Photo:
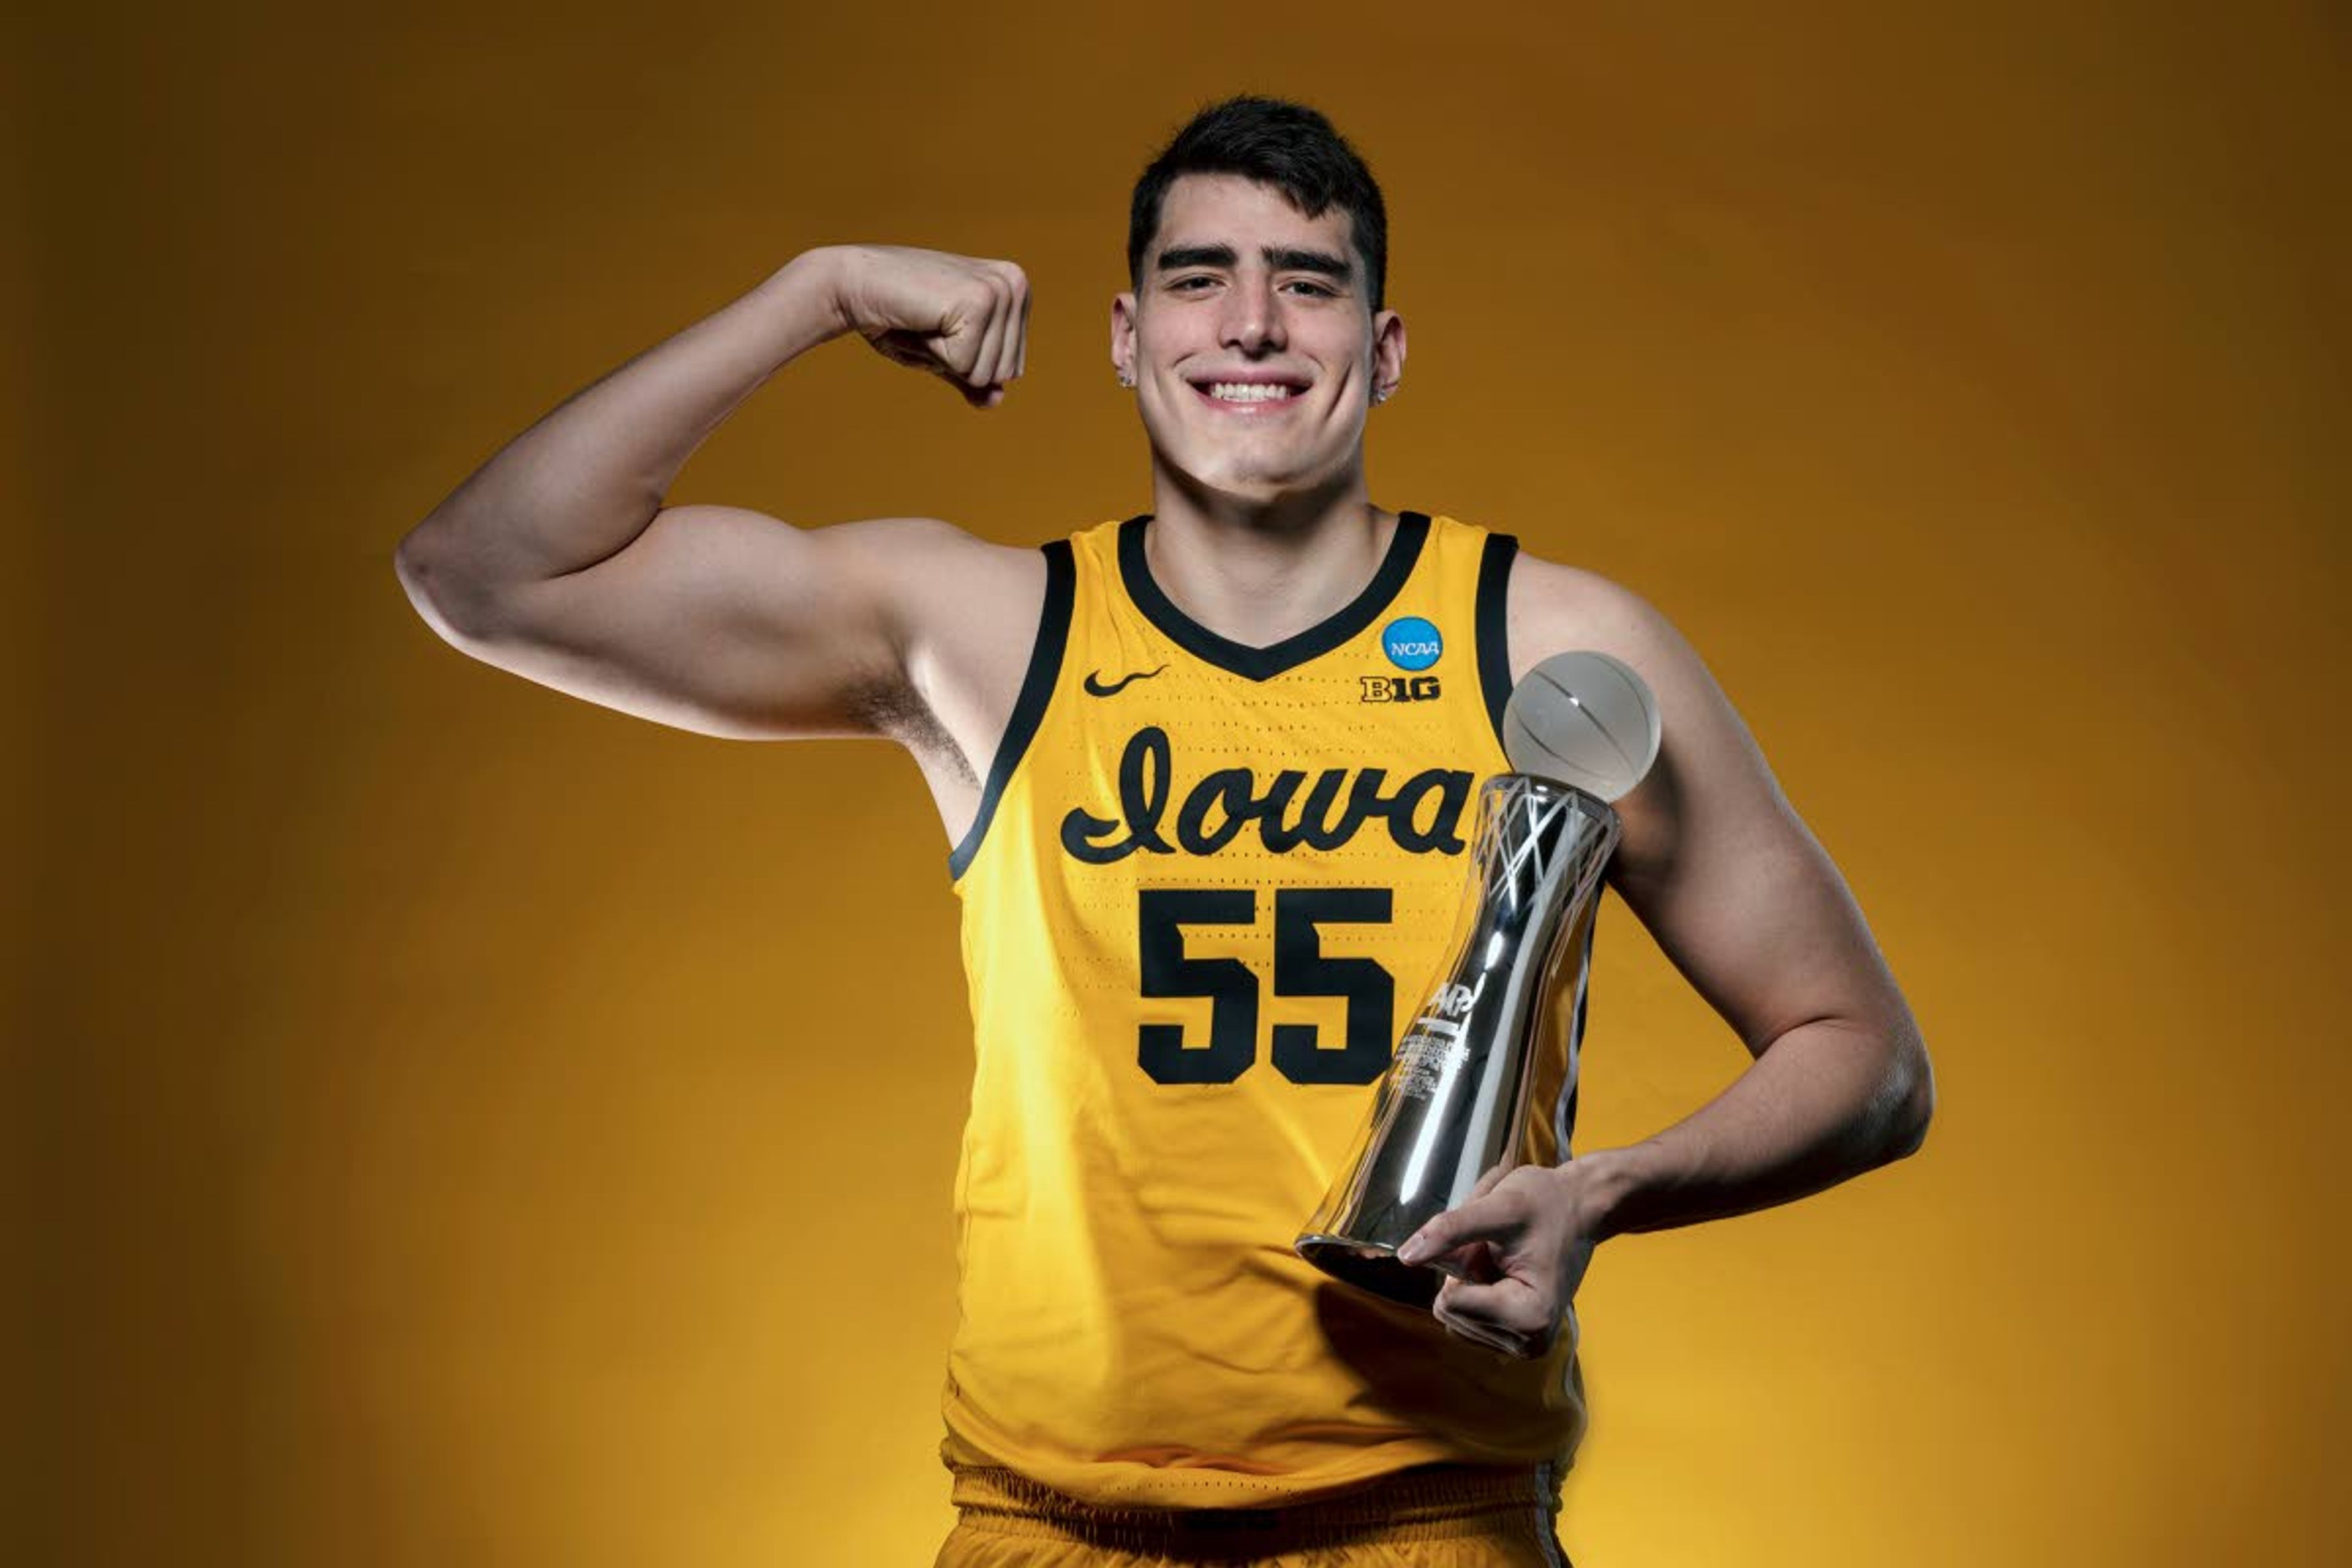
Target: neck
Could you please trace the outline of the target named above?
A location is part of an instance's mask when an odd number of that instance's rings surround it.
[[[1397,516],[1370,503],[1360,467],[1324,489],[1257,500],[1212,491],[1155,465],[1153,519],[1145,534],[1146,561],[1160,589],[1192,619],[1221,636],[1253,648],[1274,645],[1324,620],[1354,599],[1374,575],[1393,535]]]

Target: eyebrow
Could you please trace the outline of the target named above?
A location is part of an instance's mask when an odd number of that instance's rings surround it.
[[[1351,281],[1355,271],[1349,258],[1327,251],[1268,246],[1261,248],[1261,255],[1274,269],[1314,272],[1342,283]],[[1222,244],[1171,247],[1160,253],[1156,269],[1162,273],[1192,267],[1234,268],[1238,255],[1233,247]]]

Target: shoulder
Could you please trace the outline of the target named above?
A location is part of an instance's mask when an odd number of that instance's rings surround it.
[[[1646,676],[1654,667],[1696,661],[1696,653],[1680,631],[1654,604],[1633,588],[1593,571],[1544,559],[1521,550],[1513,559],[1507,596],[1508,649],[1514,681],[1544,658],[1569,649],[1594,649],[1621,658]]]
[[[1017,576],[1040,557],[1037,546],[1009,545],[992,541],[947,521],[926,517],[893,517],[839,525],[818,531],[834,537],[844,550],[861,554],[912,581],[930,580],[944,573],[969,571],[994,576]]]
[[[1033,665],[1056,648],[1067,612],[1069,575],[1050,571],[1059,540],[1024,544],[1002,543],[936,519],[890,519],[877,558],[887,558],[894,634],[904,685],[889,695],[895,724],[889,731],[919,758],[952,838],[963,833],[978,807],[982,783],[1013,717]]]
[[[988,641],[1033,626],[1046,589],[1046,553],[1040,546],[1001,543],[940,519],[908,517],[877,520],[819,531],[835,535],[838,550],[856,560],[891,606],[901,632],[919,640],[967,645],[974,633]]]
[[[1783,836],[1793,817],[1749,729],[1695,646],[1661,609],[1641,593],[1595,572],[1523,554],[1515,564],[1509,589],[1508,652],[1514,683],[1541,660],[1563,651],[1590,648],[1621,659],[1640,676],[1658,707],[1663,740],[1660,756],[1643,783],[1618,804],[1626,834],[1612,876],[1622,889],[1668,875],[1667,867],[1690,865],[1731,845],[1753,846]]]

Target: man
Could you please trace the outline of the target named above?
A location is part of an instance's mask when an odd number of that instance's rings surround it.
[[[1370,171],[1317,112],[1248,97],[1204,110],[1144,173],[1131,204],[1129,290],[1114,300],[1111,359],[1150,439],[1153,510],[1024,550],[997,546],[931,519],[884,519],[804,531],[740,508],[661,504],[688,455],[771,374],[824,341],[850,332],[992,408],[1023,371],[1028,286],[1013,265],[879,245],[824,247],[567,401],[475,473],[402,542],[400,578],[433,628],[472,656],[581,697],[683,728],[736,737],[887,734],[916,757],[947,830],[977,1032],[973,1106],[956,1184],[961,1315],[942,1405],[960,1522],[940,1562],[1097,1561],[1099,1552],[1349,1548],[1368,1562],[1555,1563],[1559,1476],[1584,1427],[1571,1298],[1601,1239],[1751,1210],[1821,1189],[1918,1147],[1934,1098],[1925,1047],[1851,897],[1691,647],[1642,598],[1587,571],[1519,555],[1508,535],[1369,501],[1361,439],[1369,413],[1402,384],[1406,330],[1385,302],[1386,215]],[[1288,1246],[1343,1159],[1451,923],[1475,782],[1507,768],[1497,736],[1502,696],[1537,661],[1570,647],[1612,653],[1645,678],[1664,720],[1662,758],[1621,810],[1612,884],[1758,1058],[1716,1101],[1639,1145],[1567,1155],[1584,963],[1569,967],[1538,1062],[1553,1157],[1496,1174],[1405,1250],[1449,1265],[1430,1312],[1379,1300],[1317,1274]]]

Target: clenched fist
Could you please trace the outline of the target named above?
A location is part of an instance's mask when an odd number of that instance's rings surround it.
[[[855,244],[827,248],[836,309],[844,322],[889,360],[946,378],[975,407],[994,407],[1024,367],[1030,295],[1026,275],[1013,263],[905,247]]]

